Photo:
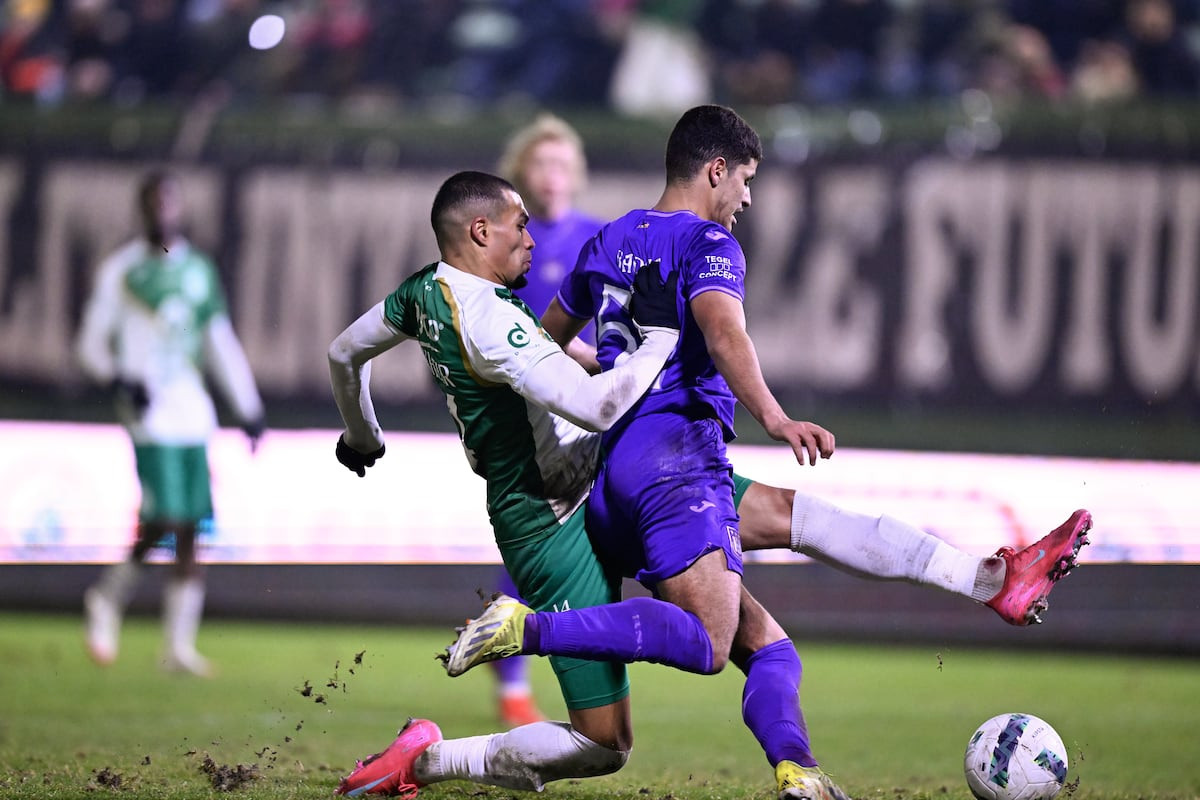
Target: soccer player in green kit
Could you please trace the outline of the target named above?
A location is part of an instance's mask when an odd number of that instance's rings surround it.
[[[211,665],[196,651],[195,640],[203,609],[204,577],[196,558],[197,527],[213,513],[206,444],[217,425],[216,409],[205,383],[206,369],[236,414],[254,448],[263,432],[263,407],[246,356],[229,320],[224,293],[214,264],[185,239],[183,190],[176,175],[160,170],[144,177],[136,197],[144,234],[109,256],[102,264],[85,311],[77,342],[77,354],[87,376],[114,392],[118,417],[133,441],[142,497],[135,542],[127,560],[108,567],[85,594],[88,651],[97,664],[108,665],[117,658],[122,614],[135,589],[143,561],[150,550],[171,533],[175,538],[175,569],[164,590],[163,613],[165,644],[162,666],[169,670],[208,676]]]

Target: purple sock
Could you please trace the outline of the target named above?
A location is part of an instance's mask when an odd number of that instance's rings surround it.
[[[770,764],[774,766],[783,760],[793,761],[803,766],[814,766],[818,763],[811,751],[808,734],[799,701],[799,687],[802,670],[800,659],[791,640],[783,639],[760,649],[750,656],[743,670],[746,675],[743,697],[743,719],[762,747]]]
[[[711,674],[713,660],[711,642],[702,624],[696,616],[670,603],[649,598],[631,598],[617,603],[559,612],[534,612],[525,618],[523,649],[528,654],[566,656],[602,661],[659,663],[700,674]]]

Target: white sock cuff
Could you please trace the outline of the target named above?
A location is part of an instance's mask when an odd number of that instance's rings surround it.
[[[796,490],[793,499],[791,516],[790,549],[800,554],[803,548],[822,550],[830,531],[835,526],[838,517],[846,515],[841,509],[817,497]]]

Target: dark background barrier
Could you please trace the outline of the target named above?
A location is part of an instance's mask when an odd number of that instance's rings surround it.
[[[745,583],[796,640],[865,641],[924,644],[936,649],[957,646],[1004,646],[1198,656],[1200,652],[1200,607],[1194,590],[1200,583],[1200,565],[1082,565],[1055,590],[1043,625],[1026,628],[1007,626],[989,609],[943,592],[896,583],[864,581],[818,564],[759,565],[747,565]],[[419,624],[452,627],[481,608],[475,590],[492,591],[495,566],[369,564],[365,565],[215,565],[209,568],[207,612],[212,617],[251,618],[297,622],[346,622],[391,625]],[[0,565],[0,608],[22,611],[82,613],[81,594],[100,568],[93,565]],[[151,566],[130,609],[133,614],[156,614],[167,565]],[[637,584],[626,581],[626,594],[646,594]]]
[[[947,134],[973,119],[959,107],[934,106],[890,111],[825,111],[808,117],[758,114],[767,149],[752,208],[737,229],[749,261],[747,312],[767,377],[796,413],[826,422],[854,446],[1195,460],[1200,452],[1200,237],[1200,175],[1196,142],[1178,132],[1196,129],[1192,105],[1146,104],[1121,108],[1019,106],[990,113],[1003,138],[963,150],[948,144]],[[195,240],[218,259],[234,315],[265,396],[273,426],[331,425],[323,348],[349,320],[434,256],[427,209],[439,181],[456,168],[493,169],[505,136],[530,118],[530,112],[484,114],[458,124],[399,114],[363,121],[231,110],[213,119],[190,158],[175,158],[173,144],[190,122],[185,112],[71,108],[46,110],[0,107],[0,415],[16,419],[109,419],[109,408],[84,387],[69,350],[97,260],[134,232],[132,191],[144,169],[165,160],[184,172]],[[661,182],[659,159],[669,123],[592,112],[573,116],[590,149],[593,175],[582,204],[603,217],[655,201]],[[376,377],[376,396],[396,408],[398,428],[443,428],[437,394],[417,364],[402,360]],[[881,133],[866,144],[851,134],[853,114],[868,114]],[[1100,152],[1083,133],[1102,133]],[[753,442],[755,425],[741,426]]]

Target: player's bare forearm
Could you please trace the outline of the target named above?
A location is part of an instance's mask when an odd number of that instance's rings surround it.
[[[734,395],[773,440],[788,443],[800,464],[815,464],[819,458],[828,458],[833,454],[835,443],[833,434],[815,423],[794,420],[789,417],[771,391],[763,376],[755,347],[746,330],[743,306],[736,299],[718,292],[707,292],[692,299],[693,314],[705,337],[706,345],[716,367],[725,379]]]
[[[590,374],[596,374],[600,372],[600,366],[597,359],[595,346],[577,337],[569,340],[563,347],[564,351]]]
[[[745,330],[727,326],[715,331],[712,339],[706,331],[706,344],[716,366],[739,401],[772,438],[779,438],[777,434],[788,417],[770,390],[763,377],[756,351],[750,338]]]
[[[693,315],[704,336],[707,349],[715,364],[738,400],[769,434],[788,418],[765,382],[755,348],[746,329],[744,310],[741,302],[734,297],[718,291],[709,291],[694,297],[690,302]]]
[[[590,373],[595,374],[601,370],[596,357],[595,347],[579,339],[579,335],[587,325],[587,320],[577,318],[567,314],[555,297],[540,319],[541,326],[567,353]]]

